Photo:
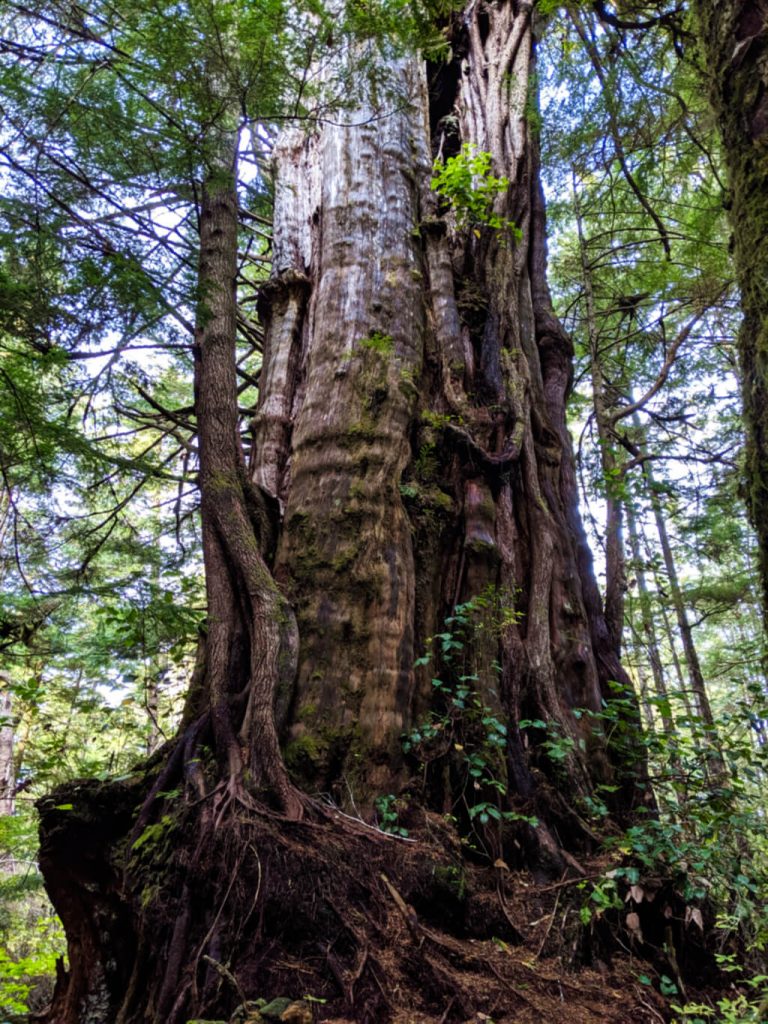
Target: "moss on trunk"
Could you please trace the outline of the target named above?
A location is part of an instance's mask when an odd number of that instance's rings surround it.
[[[703,67],[708,68],[711,97],[722,135],[723,157],[729,175],[729,194],[727,198],[733,231],[733,250],[744,315],[739,337],[739,346],[746,439],[745,487],[748,507],[758,538],[765,616],[768,624],[768,7],[763,0],[728,0],[721,2],[698,0],[696,6]]]

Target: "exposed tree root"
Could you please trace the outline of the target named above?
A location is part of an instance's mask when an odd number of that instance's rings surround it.
[[[60,978],[47,1024],[183,1024],[192,1019],[228,1021],[244,1001],[283,996],[308,1002],[316,1021],[443,1024],[491,1019],[497,1022],[562,1021],[567,1001],[569,1021],[643,1022],[664,1019],[665,1004],[656,993],[632,980],[638,969],[619,956],[610,961],[610,934],[587,936],[578,921],[578,905],[584,898],[566,879],[538,887],[528,873],[466,861],[457,842],[445,843],[446,823],[427,812],[414,812],[410,842],[403,842],[321,804],[306,801],[302,821],[260,807],[250,794],[228,783],[203,800],[172,793],[147,817],[144,780],[133,784],[85,784],[60,791],[44,802],[42,865],[50,892],[71,937],[69,972]],[[90,845],[82,857],[65,856],[87,836]],[[147,823],[138,835],[130,823],[137,810]],[[93,846],[93,828],[100,822],[99,843]],[[603,973],[583,967],[586,959]]]

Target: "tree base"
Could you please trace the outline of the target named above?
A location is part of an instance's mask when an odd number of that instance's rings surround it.
[[[256,1001],[283,998],[296,1003],[286,1020],[419,1024],[492,1020],[496,1022],[561,1021],[565,1012],[581,1021],[660,1021],[667,1003],[652,989],[637,982],[637,960],[610,956],[611,928],[583,928],[578,911],[585,899],[574,878],[535,882],[525,869],[512,869],[499,857],[493,865],[464,848],[445,819],[422,810],[412,810],[408,838],[393,837],[324,805],[311,805],[303,821],[290,821],[222,788],[191,804],[174,790],[165,794],[151,820],[136,835],[136,810],[144,804],[146,782],[72,784],[41,802],[42,867],[49,893],[65,924],[70,944],[70,970],[60,972],[47,1024],[186,1024],[190,1021],[256,1022]]]

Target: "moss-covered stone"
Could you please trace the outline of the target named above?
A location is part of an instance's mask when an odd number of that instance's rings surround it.
[[[260,1009],[261,1016],[267,1020],[271,1020],[278,1021],[282,1019],[282,1015],[286,1011],[293,1001],[292,999],[285,997],[279,997],[274,999]]]

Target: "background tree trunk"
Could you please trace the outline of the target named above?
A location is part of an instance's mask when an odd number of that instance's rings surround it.
[[[734,258],[745,318],[738,337],[747,446],[746,484],[747,502],[759,543],[765,620],[768,624],[768,60],[768,6],[764,0],[698,0],[696,5],[703,62],[708,72],[713,105],[718,118],[723,144],[723,158],[728,171],[730,191],[727,198],[733,229]]]
[[[0,671],[0,816],[10,815],[14,813],[15,805],[16,778],[14,748],[13,702],[10,689],[11,679],[7,673]]]

